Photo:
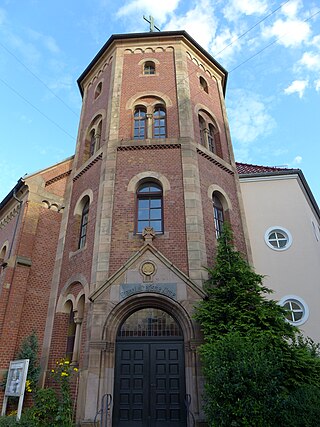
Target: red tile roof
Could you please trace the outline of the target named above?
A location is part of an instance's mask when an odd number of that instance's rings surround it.
[[[236,162],[236,166],[237,168],[238,174],[257,174],[269,172],[289,171],[290,169],[289,168],[281,167],[264,166],[260,165],[255,165],[243,163],[240,163]]]

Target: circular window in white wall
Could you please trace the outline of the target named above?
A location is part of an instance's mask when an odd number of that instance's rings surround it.
[[[309,310],[307,305],[303,299],[295,295],[288,295],[279,300],[279,304],[287,310],[286,319],[293,325],[297,326],[301,325],[306,322],[309,316]]]
[[[272,249],[279,251],[285,250],[289,248],[291,246],[292,242],[292,237],[289,231],[282,227],[276,226],[272,227],[271,227],[266,231],[265,236],[265,241],[268,246]]]

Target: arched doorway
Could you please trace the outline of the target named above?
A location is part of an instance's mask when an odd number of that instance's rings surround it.
[[[127,317],[118,330],[116,345],[116,359],[114,389],[113,427],[186,427],[186,411],[184,402],[185,396],[185,375],[183,335],[180,327],[176,320],[166,312],[158,308],[147,307],[136,311]]]

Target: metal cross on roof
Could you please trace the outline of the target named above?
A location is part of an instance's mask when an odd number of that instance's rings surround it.
[[[143,15],[144,20],[146,20],[150,25],[150,30],[148,31],[153,32],[155,32],[155,29],[160,32],[161,31],[158,27],[154,25],[154,20],[153,16],[149,15],[149,21],[145,15]]]

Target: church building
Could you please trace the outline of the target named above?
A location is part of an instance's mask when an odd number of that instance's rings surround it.
[[[119,427],[187,427],[191,417],[197,427],[205,425],[201,399],[203,381],[197,348],[202,341],[201,332],[193,317],[194,305],[206,296],[202,286],[207,277],[205,267],[214,263],[218,238],[224,221],[228,221],[233,229],[236,248],[252,261],[238,175],[232,149],[224,98],[227,80],[227,71],[184,31],[112,35],[78,79],[82,105],[76,149],[74,156],[39,172],[22,178],[0,204],[0,374],[5,372],[24,338],[35,329],[40,343],[41,385],[45,385],[49,372],[58,360],[66,357],[79,369],[74,389],[76,425],[92,426],[104,401],[108,407],[108,426]]]

